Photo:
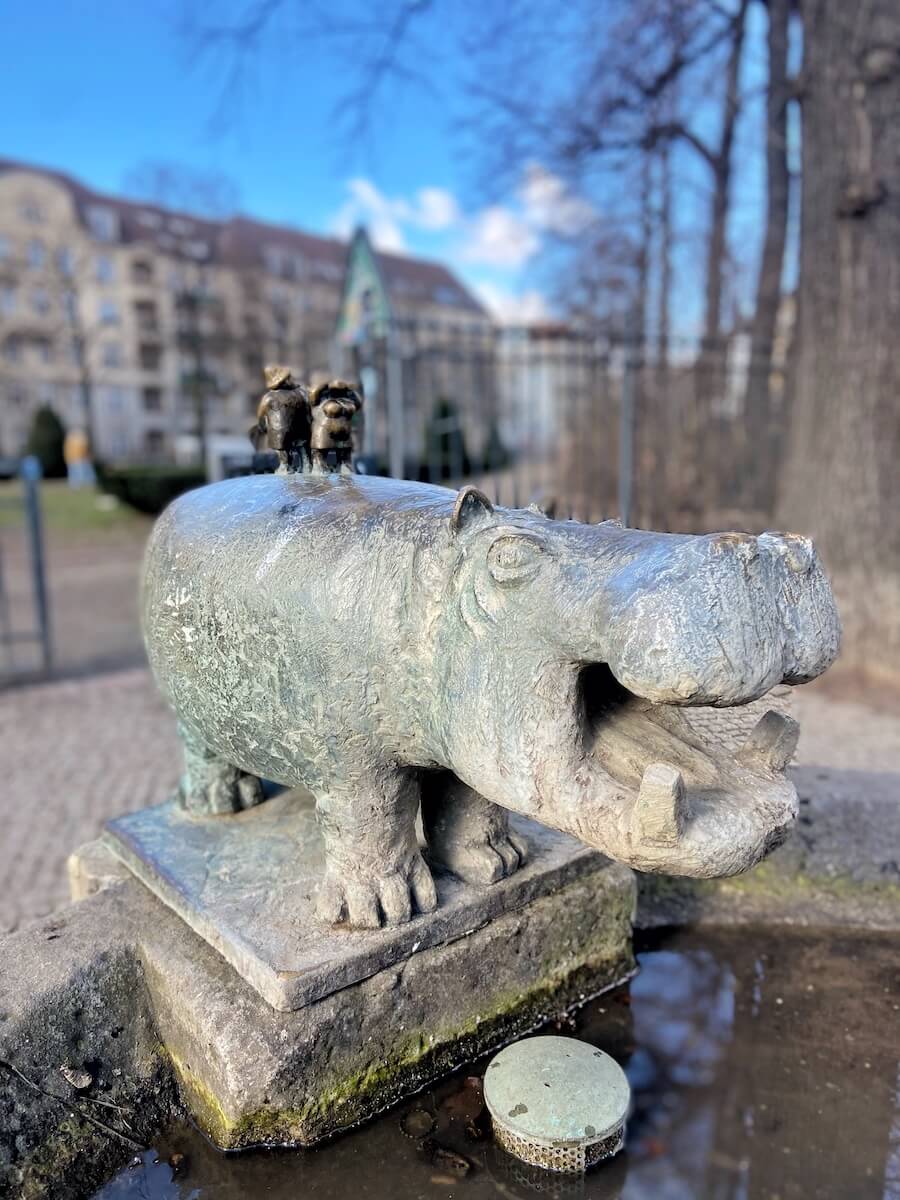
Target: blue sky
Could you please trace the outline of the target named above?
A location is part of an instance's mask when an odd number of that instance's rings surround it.
[[[6,56],[0,80],[0,154],[66,170],[98,189],[118,192],[128,172],[145,161],[182,162],[228,174],[239,188],[241,209],[253,216],[321,232],[345,233],[363,220],[379,245],[445,259],[502,314],[540,316],[546,309],[537,268],[542,247],[555,232],[570,232],[591,215],[541,163],[532,163],[508,196],[487,198],[472,192],[472,173],[453,123],[466,115],[462,57],[441,16],[420,26],[421,36],[443,46],[439,59],[428,62],[432,88],[400,87],[378,107],[374,144],[352,147],[334,123],[335,98],[344,90],[353,59],[329,44],[299,48],[275,34],[264,41],[237,103],[226,110],[233,118],[224,131],[209,128],[226,81],[223,62],[194,56],[178,28],[185,11],[182,0],[54,0],[0,0],[4,44],[19,51]],[[684,212],[704,202],[696,173],[689,171],[680,206]],[[245,0],[217,0],[206,7],[216,20],[251,6]],[[759,191],[750,186],[739,223],[754,222]],[[310,13],[316,0],[300,0],[295,9]],[[362,12],[377,12],[377,6],[361,2]]]

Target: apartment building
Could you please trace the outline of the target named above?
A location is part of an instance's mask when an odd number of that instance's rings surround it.
[[[35,407],[49,403],[68,426],[89,426],[98,455],[111,460],[166,458],[208,434],[238,434],[247,430],[261,392],[264,361],[288,361],[301,378],[332,369],[337,361],[335,332],[347,281],[347,244],[240,216],[220,222],[95,192],[64,173],[0,159],[0,453],[16,453],[23,445]],[[372,252],[395,320],[441,330],[489,331],[492,323],[482,307],[444,265],[411,258]]]

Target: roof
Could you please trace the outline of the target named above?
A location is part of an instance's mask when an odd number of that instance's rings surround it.
[[[151,244],[160,251],[239,268],[258,268],[288,280],[305,278],[308,271],[338,284],[344,275],[349,244],[337,238],[320,236],[287,226],[269,224],[241,214],[220,222],[147,202],[128,199],[95,191],[64,172],[0,157],[0,174],[21,170],[49,178],[68,190],[84,223],[88,225],[92,208],[99,207],[114,210],[118,220],[118,242]],[[429,302],[448,305],[487,317],[484,308],[448,268],[437,262],[401,255],[374,251],[388,291],[398,304]]]

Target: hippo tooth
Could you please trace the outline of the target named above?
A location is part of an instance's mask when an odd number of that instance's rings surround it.
[[[796,721],[773,710],[769,710],[760,719],[737,754],[740,759],[749,765],[760,765],[774,772],[783,771],[792,759],[797,746],[800,729]]]
[[[684,796],[684,782],[680,771],[665,762],[656,762],[648,765],[644,771],[635,810],[635,819],[638,833],[642,841],[659,845],[674,845],[680,836],[683,820]]]

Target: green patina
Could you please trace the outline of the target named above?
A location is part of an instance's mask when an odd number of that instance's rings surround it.
[[[564,973],[547,978],[525,991],[498,993],[476,1015],[458,1025],[429,1034],[415,1030],[399,1043],[389,1057],[323,1086],[302,1105],[282,1106],[273,1103],[236,1117],[227,1112],[213,1090],[169,1048],[168,1053],[181,1084],[184,1101],[201,1128],[223,1149],[239,1149],[261,1144],[295,1144],[310,1145],[343,1128],[356,1125],[434,1079],[582,1002],[589,996],[619,984],[634,972],[634,959],[611,935],[607,925],[601,942]]]

